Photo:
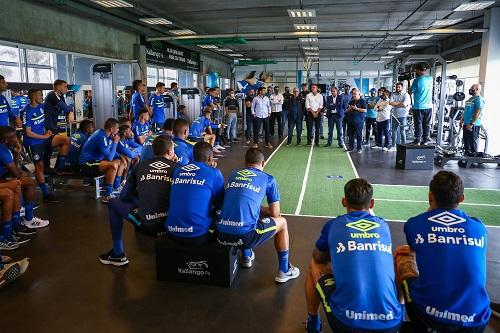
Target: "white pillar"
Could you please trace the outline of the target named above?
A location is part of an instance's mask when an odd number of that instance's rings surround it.
[[[483,88],[482,94],[485,100],[485,106],[483,110],[483,114],[482,123],[489,135],[489,144],[488,153],[494,155],[500,154],[500,115],[497,95],[500,91],[500,7],[495,7],[485,11],[484,23],[484,27],[489,29],[489,32],[483,32],[479,74],[479,81]],[[465,87],[466,92],[471,87]]]

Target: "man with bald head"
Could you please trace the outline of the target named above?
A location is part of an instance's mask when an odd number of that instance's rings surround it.
[[[470,98],[466,101],[463,116],[460,122],[460,126],[463,127],[463,132],[464,154],[466,156],[470,155],[475,156],[478,151],[478,140],[481,124],[482,112],[485,102],[483,98],[480,94],[482,88],[480,84],[473,84],[469,90]]]

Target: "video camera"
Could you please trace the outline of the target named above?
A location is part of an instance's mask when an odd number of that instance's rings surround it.
[[[402,82],[403,81],[409,81],[415,78],[416,76],[415,72],[411,71],[403,71],[405,72],[400,72],[398,76],[398,81]]]

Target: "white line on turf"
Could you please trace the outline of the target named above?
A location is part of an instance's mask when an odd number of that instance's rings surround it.
[[[419,200],[415,200],[395,199],[387,199],[373,198],[377,201],[399,202],[421,203],[428,203],[428,201]],[[476,206],[483,206],[500,207],[500,205],[498,204],[491,204],[473,203],[469,203],[463,202],[459,204],[461,205]]]
[[[310,166],[312,157],[313,149],[314,145],[311,145],[311,147],[309,155],[305,173],[302,185],[302,189],[299,198],[298,204],[295,213],[296,215],[300,214],[300,212],[302,205],[303,199],[304,197],[308,179]]]
[[[350,155],[348,152],[346,153],[353,169],[354,170],[355,178],[359,178],[359,176],[357,170],[354,165]]]
[[[428,188],[428,186],[416,185],[409,185],[391,184],[372,184],[372,186],[378,186],[397,187],[413,187],[424,188]],[[500,189],[492,189],[474,188],[465,188],[465,190],[470,190],[489,191],[495,191],[499,192],[500,190]]]
[[[272,153],[266,161],[266,164],[270,161],[273,156],[280,148],[287,139],[287,135],[280,144]]]

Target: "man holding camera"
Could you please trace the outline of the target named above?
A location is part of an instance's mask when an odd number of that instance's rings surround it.
[[[416,77],[408,91],[409,95],[413,95],[413,106],[412,111],[414,122],[415,132],[413,144],[420,144],[424,145],[431,142],[430,135],[430,127],[432,112],[432,99],[433,81],[432,77],[426,74],[427,68],[422,64],[415,65],[415,71]]]

